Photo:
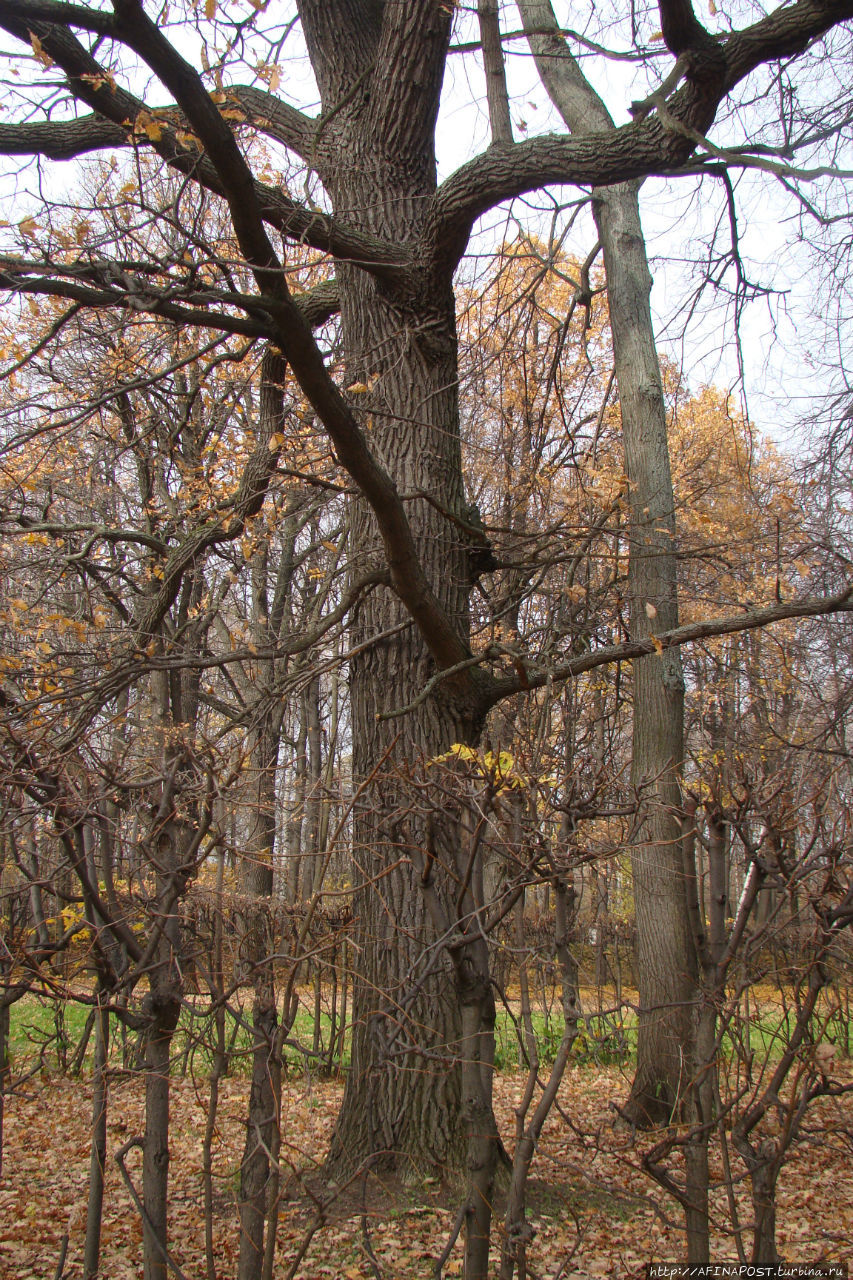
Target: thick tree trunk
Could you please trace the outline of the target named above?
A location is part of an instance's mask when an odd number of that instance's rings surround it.
[[[357,967],[354,987],[352,1062],[331,1155],[332,1170],[349,1170],[366,1161],[395,1164],[407,1178],[462,1162],[465,1150],[459,1118],[458,1025],[450,977],[427,954],[433,932],[409,860],[425,843],[425,820],[415,814],[400,775],[447,750],[454,741],[473,741],[479,730],[478,713],[455,703],[452,683],[413,710],[384,721],[414,701],[436,669],[426,644],[401,601],[389,588],[378,588],[357,607],[351,639],[359,648],[350,665],[354,786],[362,788],[354,813],[354,939]],[[398,298],[359,269],[341,261],[337,266],[348,385],[373,448],[406,502],[414,543],[432,590],[464,642],[468,634],[469,565],[466,542],[458,415],[455,310],[449,283],[438,296],[432,283]],[[436,183],[433,134],[450,17],[440,5],[428,13],[374,6],[330,7],[315,0],[301,0],[300,10],[325,113],[335,113],[325,130],[317,162],[337,213],[394,242],[412,242],[420,233]],[[359,501],[351,514],[351,555],[354,574],[385,560],[373,514]]]
[[[408,629],[392,641],[374,645],[351,672],[356,779],[374,778],[356,809],[353,859],[356,890],[354,902],[355,947],[358,961],[354,976],[351,1065],[331,1156],[332,1167],[349,1169],[377,1157],[411,1179],[442,1172],[447,1164],[461,1169],[465,1150],[460,1104],[458,1007],[446,963],[433,966],[428,947],[434,936],[409,858],[425,846],[425,821],[413,811],[412,795],[393,775],[394,765],[433,759],[456,741],[470,741],[476,735],[472,725],[450,715],[442,716],[429,704],[401,720],[377,723],[377,712],[396,710],[410,702],[433,672],[416,634]],[[393,600],[379,602],[371,632],[386,630]]]
[[[408,1177],[433,1172],[461,1157],[458,1074],[454,1066],[459,1031],[446,972],[427,976],[431,930],[412,871],[410,855],[424,846],[424,821],[412,812],[412,798],[394,775],[395,768],[416,768],[447,750],[454,741],[475,741],[479,726],[448,698],[425,702],[414,711],[384,722],[378,718],[408,706],[436,671],[432,660],[398,600],[383,588],[359,608],[353,640],[364,648],[351,665],[354,783],[371,781],[358,802],[354,823],[355,943],[359,959],[354,987],[352,1064],[334,1144],[333,1163],[356,1164],[380,1152]],[[399,381],[400,347],[410,341],[391,318],[361,339],[371,356],[365,373],[388,367],[382,379],[382,413],[375,413],[375,432],[382,432],[384,460],[402,491],[432,493],[458,511],[463,505],[456,410],[453,316],[448,302],[443,320],[449,350],[443,360],[409,354],[410,379]],[[467,558],[454,525],[428,504],[419,500],[410,512],[422,558],[432,573],[435,589],[462,631],[467,628]],[[377,542],[370,518],[360,509],[354,521],[353,550],[362,557]],[[358,319],[382,320],[382,304],[360,307]]]
[[[459,1049],[463,1105],[462,1112],[467,1151],[465,1196],[453,1231],[437,1268],[440,1272],[461,1226],[465,1228],[464,1274],[472,1280],[487,1280],[495,1180],[501,1146],[493,1109],[493,1093],[496,1010],[490,968],[488,943],[482,927],[485,911],[483,867],[480,847],[485,815],[492,801],[485,797],[485,807],[462,801],[462,809],[453,825],[436,819],[431,825],[427,850],[418,865],[421,895],[453,968],[453,985],[461,1027]],[[447,879],[446,868],[450,868],[455,892],[452,913],[441,883]],[[450,836],[459,842],[448,848],[445,841]]]

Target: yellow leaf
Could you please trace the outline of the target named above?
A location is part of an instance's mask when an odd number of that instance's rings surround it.
[[[138,134],[143,133],[152,141],[156,142],[162,137],[163,127],[160,122],[153,117],[148,111],[142,110],[138,114],[134,122],[134,132]]]
[[[663,645],[661,641],[658,636],[651,636],[650,638],[656,653],[661,655],[663,651]]]
[[[34,218],[30,217],[24,219],[18,223],[18,229],[24,237],[32,239],[39,227]]]
[[[217,0],[205,0],[205,17],[209,20],[213,20],[216,14]]]
[[[645,609],[646,614],[649,619],[654,619],[657,615],[657,610],[654,604],[650,602],[646,602]]]
[[[368,393],[369,389],[365,383],[357,381],[348,386],[347,389],[350,393],[357,394],[364,394]]]
[[[463,760],[476,760],[477,754],[475,749],[465,744],[454,743],[451,747],[449,754]]]

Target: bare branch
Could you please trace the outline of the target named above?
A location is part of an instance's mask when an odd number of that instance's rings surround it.
[[[502,47],[497,0],[478,0],[478,15],[484,64],[492,143],[496,144],[513,143],[513,138]]]

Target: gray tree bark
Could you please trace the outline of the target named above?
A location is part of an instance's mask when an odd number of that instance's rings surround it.
[[[698,973],[682,879],[680,774],[683,758],[683,677],[679,652],[672,649],[634,661],[634,705],[631,779],[640,803],[639,834],[631,853],[638,940],[638,979],[640,1002],[637,1070],[625,1113],[634,1124],[664,1124],[679,1106],[692,1077],[692,1011],[698,996]],[[631,637],[637,639],[678,626],[675,514],[662,383],[650,309],[651,282],[639,212],[637,183],[624,183],[593,191],[593,212],[603,251],[627,476],[630,488],[629,587]],[[550,0],[519,0],[519,7],[543,84],[572,134],[614,130],[607,108],[582,74],[558,28]]]
[[[354,811],[355,944],[358,963],[353,992],[352,1063],[331,1153],[332,1170],[349,1170],[366,1161],[397,1165],[404,1176],[414,1178],[462,1161],[458,1071],[454,1064],[459,1031],[448,973],[427,975],[424,969],[431,928],[409,857],[424,846],[425,830],[395,772],[438,756],[454,742],[476,740],[480,712],[458,703],[452,683],[416,709],[386,721],[413,701],[437,669],[428,646],[398,594],[382,587],[356,608],[351,641],[360,648],[350,667],[354,784],[370,781]],[[404,300],[393,296],[362,270],[342,261],[338,267],[347,384],[369,388],[352,396],[377,455],[400,492],[414,496],[405,505],[413,540],[433,592],[464,646],[468,634],[469,548],[451,516],[464,510],[457,396],[455,309],[450,286]],[[333,6],[306,0],[299,8],[326,115],[337,113],[324,131],[318,167],[336,210],[363,210],[364,229],[405,245],[418,239],[436,184],[433,132],[449,27],[443,7],[401,6],[383,19],[380,5]],[[351,553],[354,574],[383,561],[382,544],[373,514],[361,499],[351,514]]]
[[[98,1274],[99,1266],[107,1145],[108,1083],[107,1073],[109,1050],[109,1011],[98,1003],[95,1007],[95,1042],[93,1066],[92,1113],[92,1134],[84,1254],[84,1280],[92,1280]]]
[[[253,787],[246,846],[240,866],[242,888],[249,899],[239,957],[253,988],[252,1021],[252,1070],[238,1206],[240,1237],[237,1280],[258,1280],[262,1273],[270,1164],[269,1156],[277,1123],[281,1064],[275,1051],[277,1016],[274,970],[268,956],[274,951],[267,910],[273,891],[273,865],[276,831],[276,778],[283,710],[281,702],[273,697],[274,660],[263,661],[259,682],[271,695],[256,715],[249,742]],[[285,363],[279,352],[269,347],[263,358],[258,436],[261,442],[269,442],[282,425]],[[267,554],[262,555],[253,566],[252,624],[258,640],[266,643],[271,620],[267,589]]]

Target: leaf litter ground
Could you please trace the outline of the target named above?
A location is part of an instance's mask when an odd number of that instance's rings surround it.
[[[626,1079],[618,1067],[575,1068],[568,1072],[561,1091],[560,1112],[550,1119],[534,1165],[528,1214],[537,1233],[529,1255],[530,1276],[583,1280],[606,1276],[640,1278],[648,1261],[682,1259],[678,1208],[664,1199],[638,1167],[642,1150],[652,1140],[613,1131],[613,1101],[625,1097]],[[88,1175],[91,1081],[83,1077],[31,1077],[7,1100],[3,1169],[0,1178],[0,1277],[4,1280],[43,1280],[54,1275],[64,1233],[68,1235],[65,1280],[81,1280]],[[329,1206],[296,1271],[296,1280],[431,1277],[455,1215],[457,1200],[437,1182],[414,1187],[372,1177],[344,1189]],[[848,1260],[853,1239],[853,1173],[850,1160],[853,1102],[850,1096],[818,1102],[810,1130],[781,1175],[778,1242],[787,1261]],[[286,1197],[281,1206],[275,1276],[286,1277],[317,1216],[317,1205],[333,1196],[319,1164],[328,1144],[342,1092],[339,1082],[290,1078],[284,1086],[282,1128]],[[191,1280],[205,1278],[201,1140],[206,1116],[207,1081],[173,1080],[170,1244],[176,1261]],[[143,1099],[139,1077],[119,1074],[111,1080],[108,1160],[101,1271],[104,1280],[135,1280],[142,1275],[140,1222],[112,1156],[131,1136],[142,1133]],[[218,1280],[235,1274],[238,1235],[235,1205],[248,1080],[240,1075],[222,1081],[215,1145],[214,1245]],[[521,1076],[503,1075],[496,1082],[496,1109],[504,1136],[514,1132],[514,1109],[524,1089]],[[738,1260],[731,1238],[716,1231],[713,1250],[715,1260]],[[127,1164],[137,1186],[141,1178],[140,1151],[133,1150]],[[735,1192],[746,1222],[749,1218],[747,1186],[740,1184]],[[462,1275],[461,1253],[458,1245],[444,1274]],[[495,1275],[500,1238],[499,1212],[495,1232]],[[726,1194],[719,1189],[715,1207],[723,1214]]]

